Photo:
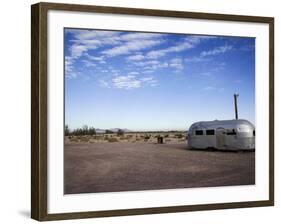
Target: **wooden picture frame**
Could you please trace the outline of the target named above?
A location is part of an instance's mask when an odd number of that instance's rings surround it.
[[[31,144],[31,208],[31,217],[40,221],[102,217],[134,215],[164,213],[222,209],[267,206],[274,206],[274,18],[267,17],[231,15],[218,14],[175,11],[153,10],[148,9],[126,8],[96,6],[48,3],[39,3],[31,6],[31,26],[32,30],[31,35],[32,42],[31,49],[31,57],[32,61],[31,68],[31,128],[32,139]],[[48,44],[48,35],[47,31],[48,23],[47,15],[50,10],[60,11],[96,13],[115,14],[139,16],[145,16],[173,18],[179,18],[198,19],[215,21],[242,22],[269,24],[269,109],[269,183],[268,200],[246,201],[238,202],[173,206],[124,209],[80,212],[52,213],[48,213],[48,133],[47,129],[48,125],[47,112],[48,114],[48,101],[47,96],[48,90],[47,86],[48,80],[48,58],[47,54]]]

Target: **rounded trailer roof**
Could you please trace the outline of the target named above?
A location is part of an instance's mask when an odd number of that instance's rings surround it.
[[[220,127],[227,128],[236,128],[246,126],[252,129],[255,129],[255,126],[250,122],[246,120],[242,119],[235,119],[231,120],[223,120],[205,121],[195,122],[190,126],[189,131],[193,129],[215,129]]]

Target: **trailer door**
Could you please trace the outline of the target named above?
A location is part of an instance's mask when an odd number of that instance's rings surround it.
[[[225,134],[226,132],[224,128],[220,127],[216,129],[216,145],[218,149],[224,149],[225,147]]]

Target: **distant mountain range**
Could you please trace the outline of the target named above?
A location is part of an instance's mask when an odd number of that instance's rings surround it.
[[[133,132],[131,130],[124,128],[119,128],[105,129],[100,129],[99,128],[95,129],[96,131],[96,133],[101,133],[99,134],[105,133],[106,130],[109,130],[115,133],[117,133],[119,129],[120,131],[120,129],[124,132]]]

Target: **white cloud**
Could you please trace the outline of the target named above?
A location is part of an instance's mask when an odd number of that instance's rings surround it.
[[[141,81],[136,79],[135,76],[131,75],[126,75],[128,76],[120,76],[113,78],[112,82],[114,87],[120,89],[131,89],[140,88],[141,86]]]
[[[191,48],[195,46],[191,43],[189,42],[185,42],[183,43],[179,43],[178,45],[166,48],[167,49],[153,50],[147,53],[147,57],[151,59],[157,59],[157,58],[165,56],[168,53],[176,52],[180,52]]]
[[[152,76],[150,76],[139,78],[133,75],[125,75],[121,76],[118,76],[112,79],[112,87],[115,88],[128,90],[140,88],[146,86],[148,86],[153,87],[158,85],[158,81]],[[108,87],[107,85],[106,87]]]
[[[118,69],[110,68],[111,75],[114,76],[118,76],[120,72]]]
[[[67,69],[71,69],[69,68],[72,67],[73,63],[73,59],[71,57],[67,56],[65,58],[65,67],[66,65]]]
[[[127,74],[132,75],[138,75],[139,73],[140,72],[132,71],[134,72],[130,72]]]
[[[186,41],[184,42],[183,43],[176,46],[173,46],[166,49],[166,51],[167,53],[172,52],[179,52],[183,51],[187,49],[193,48],[194,46],[194,44],[192,42]]]
[[[211,58],[207,56],[212,56],[220,54],[222,54],[233,49],[233,47],[229,45],[225,45],[223,46],[217,47],[211,50],[207,51],[202,51],[199,56],[189,57],[191,58],[185,58],[184,62],[194,62],[194,63],[207,61],[211,61]],[[215,70],[221,70],[225,65],[226,64],[222,64]]]
[[[165,34],[147,33],[139,32],[135,32],[125,33],[117,31],[94,30],[92,30],[72,29],[68,29],[66,33],[70,33],[74,35],[76,39],[85,40],[95,39],[100,38],[111,38],[112,40],[127,41],[139,39],[148,39],[159,38],[165,36]]]
[[[141,67],[142,71],[142,73],[153,73],[155,70],[169,67],[169,64],[165,61],[153,60],[150,60],[146,61],[134,62],[134,66],[135,65],[139,67]]]
[[[72,34],[74,35],[76,39],[84,40],[89,39],[99,38],[100,37],[105,38],[119,36],[120,34],[120,32],[112,31],[96,30],[92,30],[74,29],[67,29],[67,32]]]
[[[211,59],[210,58],[206,58],[202,56],[196,56],[188,58],[187,59],[186,57],[185,62],[192,62],[196,63],[199,62],[210,61]]]
[[[145,77],[141,78],[141,81],[146,85],[151,86],[154,87],[152,86],[157,86],[158,85],[158,81],[152,76],[147,76],[149,77]]]
[[[145,85],[150,86],[157,86],[158,85],[158,81],[152,76],[149,76],[141,78],[142,83]]]
[[[127,41],[137,40],[152,39],[158,39],[163,37],[165,35],[163,34],[147,33],[127,33],[129,34],[125,34],[120,37],[122,40]]]
[[[73,79],[77,78],[77,73],[73,72],[69,73],[66,73],[66,78],[69,79]]]
[[[104,80],[99,80],[99,82],[100,86],[106,88],[110,88],[110,87],[109,83]]]
[[[75,72],[74,73],[74,68],[73,64],[74,62],[72,58],[67,56],[65,58],[65,74],[66,78],[71,79],[76,78],[77,76]]]
[[[157,58],[165,56],[167,52],[165,51],[167,50],[163,49],[161,50],[153,50],[147,53],[147,57],[151,59],[157,59]]]
[[[141,78],[142,81],[149,81],[147,82],[152,81],[154,80],[154,77],[150,76],[148,77]]]
[[[89,49],[84,45],[79,45],[75,44],[71,46],[70,49],[70,54],[72,58],[76,58],[80,57],[83,53],[87,51]]]
[[[99,62],[101,64],[105,64],[106,62],[104,56],[94,56],[90,55],[87,53],[85,54],[88,59]]]
[[[142,50],[145,49],[153,47],[153,46],[161,44],[164,41],[160,40],[133,40],[135,41],[130,41],[123,44],[119,46],[113,47],[113,48],[102,51],[101,53],[106,55],[107,56],[111,57],[128,54],[134,51]]]
[[[163,43],[161,37],[165,35],[161,34],[143,33],[128,33],[113,31],[86,30],[67,29],[66,32],[72,34],[72,39],[69,41],[74,44],[70,48],[70,55],[75,58],[78,58],[88,51],[107,46],[111,46],[111,48],[104,50],[102,53],[107,56],[111,57],[119,55],[127,54],[133,51],[140,49],[140,50],[151,47],[158,44]],[[105,61],[101,61],[102,64]]]
[[[143,68],[144,70],[149,71],[147,70],[154,71],[158,69],[161,69],[169,67],[169,64],[166,62],[160,62],[156,64],[149,65]]]
[[[135,54],[137,55],[132,55],[128,57],[127,56],[127,60],[132,61],[140,61],[146,58],[141,54]]]
[[[175,59],[171,59],[169,65],[169,67],[176,69],[176,71],[180,71],[181,70],[184,68],[183,64],[183,60],[180,58],[173,58]]]
[[[83,74],[76,70],[74,65],[73,64],[75,63],[75,59],[71,57],[67,56],[65,58],[65,75],[66,79],[75,79],[79,77],[83,79],[81,80],[87,80],[90,78],[87,75]],[[83,63],[86,63],[86,66],[89,67],[94,67],[95,65],[85,60],[83,60]]]
[[[85,53],[90,50],[93,50],[98,48],[104,45],[112,45],[119,44],[120,42],[119,38],[120,32],[106,31],[87,30],[67,29],[66,31],[67,35],[69,33],[73,35],[71,40],[70,41],[72,44],[69,49],[70,53],[70,56],[76,59],[80,57]]]
[[[141,72],[145,74],[150,74],[154,72],[154,70],[152,70],[148,67],[144,68],[144,71]]]
[[[150,60],[146,61],[136,62],[133,63],[137,66],[143,67],[147,66],[156,65],[160,64],[161,62],[157,60]]]
[[[215,39],[219,38],[216,36],[212,36],[198,35],[194,35],[192,36],[186,38],[188,38],[190,42],[197,44],[201,42],[202,41],[211,39]]]
[[[129,55],[126,59],[133,63],[131,64],[142,68],[142,73],[147,74],[152,74],[155,70],[168,67],[173,68],[177,71],[183,69],[183,60],[178,58],[165,61],[154,60],[157,58],[164,56],[169,53],[180,52],[194,47],[199,44],[203,40],[213,38],[209,36],[188,36],[182,39],[177,45],[168,47],[163,49],[155,50],[149,49],[165,42],[165,34],[145,33],[128,33],[112,31],[86,30],[68,29],[65,31],[71,35],[70,38],[69,58],[66,62],[65,71],[66,69],[66,76],[74,77],[74,65],[75,61],[82,57],[82,61],[86,67],[96,67],[98,69],[103,69],[103,67],[99,68],[97,64],[105,64],[108,57],[112,57],[122,55]],[[130,88],[138,87],[138,85],[143,85],[145,81],[137,79],[132,82],[132,87],[127,86]],[[116,78],[121,76],[119,71],[114,71],[108,67],[111,76]],[[137,71],[128,73],[128,76],[138,75]],[[150,50],[147,54],[140,53],[142,50],[146,50]],[[95,49],[95,55],[90,51]]]
[[[147,53],[147,57],[152,59],[156,59],[160,57],[162,57],[169,53],[178,52],[193,48],[199,44],[202,40],[212,39],[216,37],[208,36],[189,36],[185,38],[184,39],[183,41],[178,43],[177,45],[166,48],[165,49],[153,50]]]
[[[77,30],[77,31],[73,33],[73,38],[75,38],[69,41],[73,42],[77,44],[82,44],[88,46],[94,46],[98,47],[104,45],[106,45],[111,44],[109,45],[119,44],[120,42],[120,37],[119,39],[120,33],[121,32],[113,31],[108,31],[90,30]]]
[[[142,73],[153,73],[155,70],[160,69],[167,68],[169,67],[177,70],[178,71],[183,69],[184,68],[183,64],[183,60],[180,58],[175,58],[168,61],[152,60],[136,62],[133,63],[137,66],[142,67]]]
[[[96,64],[91,61],[87,60],[82,60],[82,61],[85,65],[87,67],[96,67]]]
[[[225,45],[223,46],[217,47],[211,50],[207,51],[200,52],[202,53],[200,55],[204,57],[206,56],[210,56],[224,53],[231,50],[233,47],[229,45]]]

